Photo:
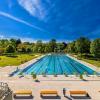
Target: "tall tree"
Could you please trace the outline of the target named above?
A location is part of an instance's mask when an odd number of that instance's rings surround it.
[[[3,48],[7,47],[10,43],[7,39],[4,39],[0,40],[0,47],[4,47]]]
[[[19,39],[16,40],[16,45],[19,46],[17,45],[21,44],[21,40]]]
[[[35,45],[34,50],[35,52],[42,53],[43,51],[43,47],[42,49],[43,45],[42,47],[43,44],[41,40],[38,40]]]
[[[10,44],[14,46],[13,47],[17,48],[16,47],[16,39],[12,39],[14,38],[10,39]]]
[[[49,43],[51,50],[51,52],[54,52],[56,48],[57,44],[56,45],[56,40],[54,39],[52,39]]]
[[[75,47],[75,41],[72,42],[67,45],[67,52],[70,53],[75,53],[76,52]]]
[[[5,51],[4,48],[0,48],[0,54],[1,56],[4,52]]]
[[[48,43],[46,43],[44,48],[44,52],[47,53],[48,53],[52,50],[51,49]]]
[[[14,53],[15,51],[15,50],[14,46],[10,45],[9,44],[6,48],[5,52],[8,53]]]
[[[25,53],[26,51],[27,46],[22,43],[17,46],[17,50],[18,52],[22,52]]]
[[[56,43],[57,52],[63,52],[66,47],[64,42],[62,43]]]
[[[95,56],[100,58],[100,38],[96,39],[95,40],[91,42],[90,48],[90,52]]]
[[[75,44],[76,50],[77,52],[82,54],[83,53],[89,53],[90,49],[90,40],[89,39],[84,37],[80,37],[80,38],[76,40]]]

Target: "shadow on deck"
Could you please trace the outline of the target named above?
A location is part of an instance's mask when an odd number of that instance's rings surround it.
[[[70,96],[74,99],[84,99],[82,100],[86,99],[90,99],[92,98],[88,95],[89,96]]]
[[[15,95],[14,100],[33,100],[34,97],[32,96],[16,96]]]
[[[57,100],[62,98],[59,96],[41,96],[42,99],[48,99],[46,100],[51,99],[57,99]]]

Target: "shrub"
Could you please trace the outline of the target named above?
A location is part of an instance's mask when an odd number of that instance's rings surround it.
[[[73,72],[73,76],[74,74],[77,78],[78,74],[77,72]]]
[[[68,74],[66,72],[64,73],[65,77],[68,77]]]
[[[84,80],[83,79],[83,74],[80,74],[80,79]]]
[[[43,77],[46,77],[46,73],[44,72],[42,73]]]
[[[21,72],[17,75],[23,76],[23,72]]]
[[[37,77],[35,73],[33,71],[31,74],[34,80],[35,79],[37,78]]]
[[[0,55],[3,55],[4,52],[4,48],[0,48]]]
[[[95,71],[94,70],[93,75],[97,75],[97,72]]]
[[[8,53],[14,53],[15,51],[15,49],[12,45],[8,45],[6,48],[5,52]]]

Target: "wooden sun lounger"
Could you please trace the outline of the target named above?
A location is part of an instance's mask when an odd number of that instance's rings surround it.
[[[28,95],[32,96],[32,91],[30,90],[19,90],[14,92],[14,96],[19,95]]]
[[[58,92],[55,90],[41,90],[40,93],[41,96],[46,95],[54,95],[58,96]]]
[[[70,91],[70,96],[76,95],[80,95],[78,96],[83,95],[88,96],[88,93],[85,91],[78,90],[74,91]]]

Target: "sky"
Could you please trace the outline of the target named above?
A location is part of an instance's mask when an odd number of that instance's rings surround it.
[[[7,39],[11,38],[15,38],[17,39],[19,38],[23,40],[24,41],[33,41],[40,40],[47,41],[51,39],[56,39],[59,41],[71,41],[76,39],[80,37],[86,37],[90,39],[100,38],[100,0],[0,0],[0,39],[7,38]]]

